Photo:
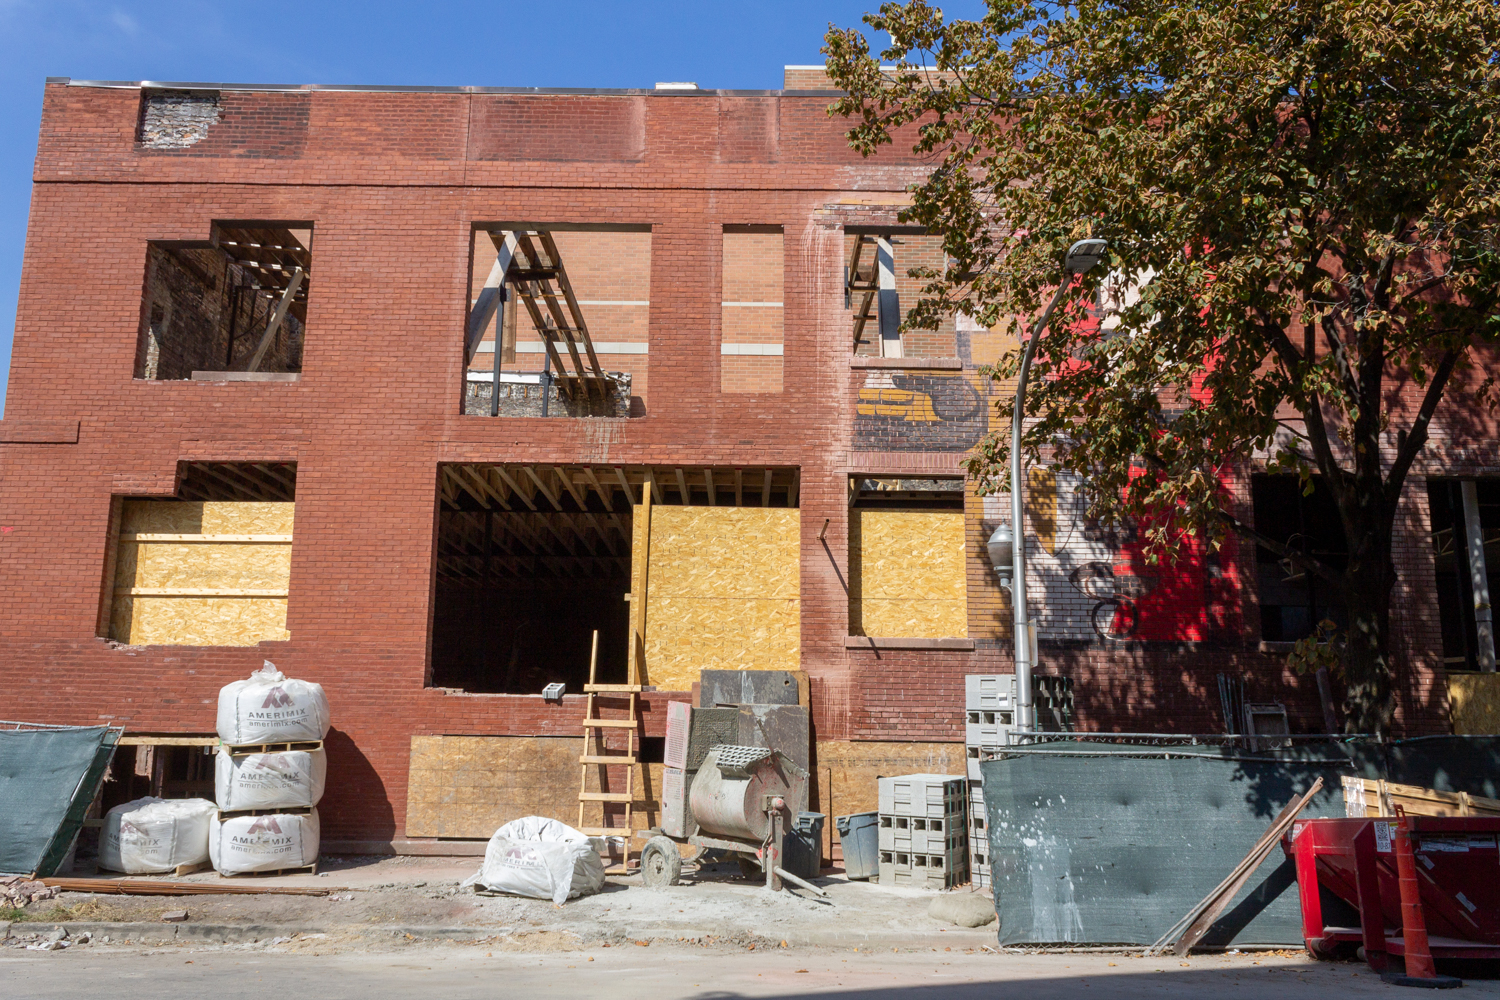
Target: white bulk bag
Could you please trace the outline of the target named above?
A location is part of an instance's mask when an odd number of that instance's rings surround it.
[[[170,871],[181,865],[197,865],[208,859],[209,825],[216,810],[214,803],[201,799],[180,799],[174,800],[146,797],[112,808],[106,815],[101,832],[99,868],[133,874]]]
[[[324,750],[257,753],[237,755],[222,747],[217,751],[215,771],[215,797],[219,810],[226,812],[252,810],[309,808],[317,805],[324,791],[327,766]]]
[[[462,887],[478,884],[489,890],[551,900],[559,906],[568,899],[599,892],[604,883],[604,867],[600,854],[601,840],[590,838],[558,821],[530,815],[499,827],[488,843],[480,871],[461,883]]]
[[[223,875],[301,867],[313,864],[318,857],[320,828],[318,813],[314,810],[307,814],[277,813],[259,815],[217,816],[212,820],[208,843],[209,855],[215,869]]]
[[[265,661],[262,669],[252,673],[247,680],[232,682],[221,689],[218,702],[217,729],[219,737],[225,744],[235,745],[322,740],[327,734],[330,716],[327,699],[320,684],[286,678],[270,661]]]

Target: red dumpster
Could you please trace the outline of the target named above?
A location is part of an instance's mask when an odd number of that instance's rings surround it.
[[[1389,957],[1405,955],[1394,837],[1395,819],[1355,818],[1296,821],[1281,845],[1296,864],[1305,944],[1314,955],[1327,956],[1362,945],[1368,962],[1376,972],[1386,972]],[[1433,958],[1500,959],[1500,818],[1409,817],[1421,902]],[[1320,888],[1350,904],[1359,915],[1359,927],[1325,925]]]

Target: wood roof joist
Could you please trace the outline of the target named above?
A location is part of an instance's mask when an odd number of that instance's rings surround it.
[[[530,510],[534,511],[538,509],[531,491],[523,490],[518,482],[503,465],[490,466],[494,472],[511,491],[513,495],[519,497]]]

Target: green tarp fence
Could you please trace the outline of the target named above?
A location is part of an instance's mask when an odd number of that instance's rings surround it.
[[[1283,807],[1321,775],[1325,786],[1303,817],[1343,817],[1342,776],[1356,775],[1494,797],[1500,774],[1500,737],[1436,737],[1395,742],[1322,743],[1262,752],[1204,746],[1157,746],[1075,741],[1009,748],[1005,757],[981,763],[1000,944],[1152,944],[1230,873]],[[1202,945],[1302,945],[1294,867],[1279,848],[1274,850],[1202,940]],[[1325,896],[1325,916],[1330,923],[1358,923],[1337,900]]]
[[[111,760],[121,730],[108,727],[57,727],[0,721],[0,874],[19,874],[46,877],[54,874],[83,825],[84,815],[95,796]]]

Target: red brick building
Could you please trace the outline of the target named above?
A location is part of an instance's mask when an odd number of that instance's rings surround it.
[[[217,689],[270,659],[289,674],[324,684],[334,711],[323,832],[334,843],[485,837],[501,821],[536,810],[575,820],[581,684],[597,629],[600,677],[624,678],[635,587],[648,592],[641,652],[647,742],[663,735],[666,702],[705,666],[797,668],[809,674],[819,803],[836,814],[867,806],[874,773],[962,768],[964,674],[1010,672],[1007,608],[982,545],[1006,508],[963,487],[958,464],[1009,400],[976,372],[1006,347],[1000,334],[954,326],[899,335],[892,320],[917,294],[906,267],[942,263],[935,239],[896,225],[896,213],[925,166],[897,147],[866,161],[848,148],[827,91],[389,89],[121,84],[48,80],[9,391],[0,437],[0,716],[43,722],[120,724],[131,734],[211,735]],[[1241,550],[1162,571],[1145,566],[1129,538],[1099,538],[1075,517],[1069,485],[1038,469],[1032,482],[1042,673],[1072,676],[1079,727],[1123,731],[1222,732],[1217,673],[1242,679],[1247,699],[1286,703],[1294,732],[1322,729],[1316,687],[1286,671],[1281,655],[1317,599]],[[1473,629],[1437,599],[1462,576],[1431,535],[1455,524],[1446,484],[1415,477],[1400,541],[1401,720],[1409,732],[1448,731],[1443,614],[1451,667],[1472,660]],[[165,788],[200,776],[181,751],[159,748],[135,770]],[[1497,464],[1491,447],[1449,454],[1444,476],[1482,476]],[[484,295],[500,258],[514,266],[504,303]],[[463,754],[486,788],[455,791]],[[820,87],[820,73],[792,67],[787,87]],[[638,512],[648,491],[658,518],[646,533]],[[560,679],[571,693],[548,702],[540,688]],[[1484,525],[1500,512],[1480,483]]]

